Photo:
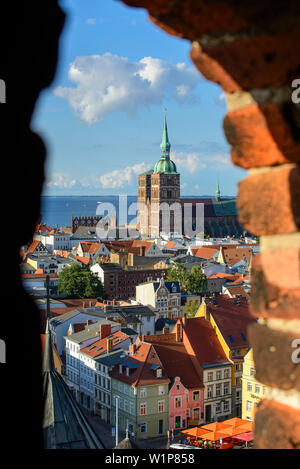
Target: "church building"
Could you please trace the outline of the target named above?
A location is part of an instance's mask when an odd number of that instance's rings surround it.
[[[142,236],[159,237],[162,232],[173,233],[181,233],[189,236],[184,227],[184,221],[187,216],[191,217],[191,227],[195,234],[202,232],[211,237],[240,236],[244,231],[237,218],[236,202],[234,198],[221,198],[218,182],[215,198],[180,198],[180,177],[175,164],[170,158],[170,151],[171,145],[169,141],[166,116],[164,122],[162,141],[160,146],[162,154],[152,170],[146,171],[138,176],[138,222],[139,230]],[[203,222],[201,229],[197,230],[196,216],[197,204],[203,204]],[[189,204],[191,212],[187,215],[187,208]]]

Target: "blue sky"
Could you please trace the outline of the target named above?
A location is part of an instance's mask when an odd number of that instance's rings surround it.
[[[98,1],[92,0],[62,0],[61,5],[67,14],[67,19],[60,43],[60,57],[55,80],[52,86],[41,94],[32,121],[32,128],[42,135],[48,148],[47,179],[44,189],[45,195],[74,195],[137,194],[137,174],[153,167],[159,158],[164,114],[166,108],[171,152],[171,157],[175,162],[181,175],[181,195],[203,195],[214,194],[218,177],[222,195],[236,195],[237,182],[243,178],[245,172],[230,163],[229,148],[222,131],[222,123],[226,107],[221,87],[204,80],[196,70],[189,57],[190,42],[172,37],[159,29],[149,21],[144,10],[129,8],[115,0]]]

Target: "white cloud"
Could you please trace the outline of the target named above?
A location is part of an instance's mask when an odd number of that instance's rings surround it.
[[[170,156],[173,161],[174,161],[176,165],[178,170],[183,170],[187,171],[192,174],[197,170],[204,167],[203,163],[201,163],[199,154],[195,153],[173,152],[171,152]]]
[[[149,57],[144,57],[138,62],[130,62],[127,58],[109,53],[103,54],[77,57],[70,66],[68,76],[70,81],[76,84],[76,87],[57,87],[54,91],[54,95],[68,100],[70,105],[80,117],[88,123],[92,123],[102,120],[104,116],[116,110],[120,110],[130,114],[135,114],[140,107],[161,104],[165,98],[172,97],[179,102],[194,102],[198,99],[193,92],[200,79],[198,72],[194,67],[181,63],[174,65],[160,59]]]
[[[213,165],[217,169],[226,165],[230,164],[230,159],[229,154],[222,154],[202,155],[196,152],[187,153],[185,152],[171,152],[170,157],[176,163],[177,169],[189,172],[190,174],[194,174],[198,170],[203,169],[211,165]]]
[[[46,183],[45,182],[46,187],[50,188],[65,189],[74,188],[80,184],[77,180],[73,178],[69,175],[65,173],[61,173],[57,172],[55,173],[50,173],[48,177]]]
[[[96,23],[96,18],[89,18],[86,20],[86,24],[91,25],[97,24]]]
[[[114,188],[121,188],[127,185],[130,185],[134,180],[136,183],[136,177],[143,172],[151,169],[152,165],[144,163],[140,163],[132,166],[128,166],[125,168],[112,171],[107,173],[100,176],[97,180],[101,184],[102,188],[107,188],[105,189]]]

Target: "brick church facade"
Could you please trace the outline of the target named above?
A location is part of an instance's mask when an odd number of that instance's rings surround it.
[[[146,171],[138,176],[138,220],[139,230],[142,235],[157,237],[163,232],[189,234],[184,227],[190,225],[195,234],[202,231],[211,237],[241,236],[243,229],[238,220],[235,199],[221,198],[219,184],[214,198],[180,198],[180,177],[175,164],[170,158],[170,144],[168,136],[166,117],[164,123],[162,142],[160,146],[161,150],[161,156],[153,170]],[[202,204],[203,221],[201,228],[197,230],[199,224],[196,222],[197,204]],[[187,205],[191,206],[190,211],[187,215]],[[191,218],[187,224],[187,217]]]

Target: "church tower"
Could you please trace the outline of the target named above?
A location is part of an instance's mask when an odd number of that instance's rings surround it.
[[[177,171],[175,163],[170,158],[170,151],[171,145],[169,141],[166,117],[165,115],[162,140],[160,147],[161,151],[161,156],[155,165],[154,169],[139,175],[138,182],[138,202],[143,204],[141,209],[138,213],[139,224],[141,234],[158,237],[165,228],[165,223],[167,220],[168,231],[173,232],[177,230],[174,221],[174,211],[169,208],[175,203],[180,204],[180,176]]]

